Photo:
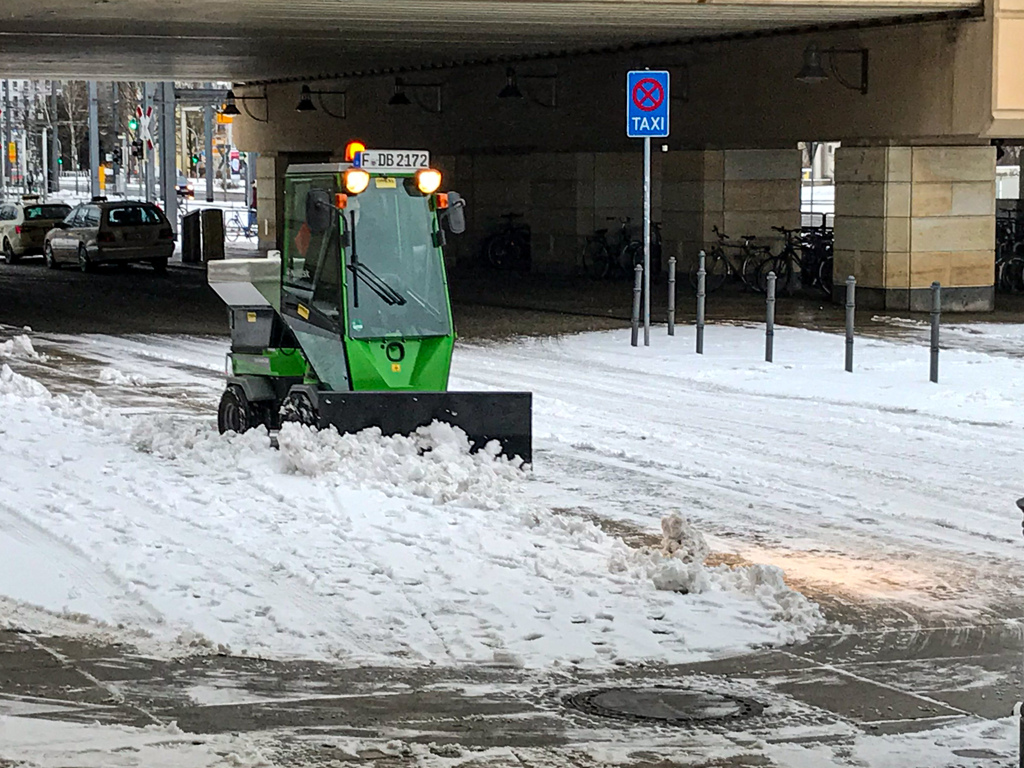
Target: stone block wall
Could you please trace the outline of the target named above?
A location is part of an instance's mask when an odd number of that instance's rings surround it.
[[[835,280],[850,274],[857,276],[860,301],[881,308],[924,310],[930,306],[929,290],[933,280],[943,284],[944,305],[951,309],[992,309],[993,297],[995,217],[995,152],[993,147],[973,146],[965,147],[842,147],[836,155]]]

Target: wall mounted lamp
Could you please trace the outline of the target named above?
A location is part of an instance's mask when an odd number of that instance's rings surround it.
[[[550,83],[550,90],[549,97],[546,101],[530,93],[530,88],[525,94],[519,86],[518,80],[519,76],[513,67],[507,67],[505,72],[506,78],[506,84],[497,95],[499,99],[518,99],[527,98],[541,106],[552,108],[557,107],[557,93],[556,89],[557,75],[553,74],[525,74],[521,76],[524,81],[538,81]]]
[[[442,112],[442,83],[408,83],[402,78],[396,77],[394,83],[394,92],[391,98],[387,101],[388,106],[398,107],[415,105],[427,112],[438,114]],[[425,89],[433,91],[435,97],[433,103],[425,103],[415,96],[416,91]],[[413,98],[409,97],[407,91],[413,91]]]
[[[237,107],[237,102],[241,102],[246,115],[250,118],[258,122],[269,122],[269,101],[264,87],[264,94],[257,96],[236,95],[233,90],[228,90],[225,97],[224,103],[220,111],[221,115],[234,116],[243,114]],[[248,108],[246,101],[263,101],[265,106],[265,111],[266,117],[261,119],[253,114]]]
[[[320,105],[319,110],[332,117],[344,120],[347,116],[347,92],[336,90],[313,90],[307,85],[302,85],[300,92],[299,102],[295,108],[295,112],[306,113],[319,111],[312,98],[315,94]],[[340,113],[333,112],[325,105],[323,95],[340,96],[341,109]]]
[[[803,53],[803,65],[795,77],[799,81],[808,84],[816,84],[829,79],[829,71],[835,80],[848,89],[857,90],[863,95],[868,94],[868,81],[869,51],[865,48],[848,49],[832,48],[822,50],[814,43],[810,43]],[[838,69],[837,58],[842,55],[848,55],[857,56],[860,61],[860,84],[849,82]],[[824,61],[828,61],[828,72],[824,66]]]

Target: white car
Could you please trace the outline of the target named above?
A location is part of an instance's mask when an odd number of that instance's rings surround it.
[[[20,202],[0,204],[0,252],[7,263],[12,264],[25,255],[43,254],[45,237],[48,231],[65,218],[72,209],[69,205],[62,203],[44,203],[34,196],[25,196]]]

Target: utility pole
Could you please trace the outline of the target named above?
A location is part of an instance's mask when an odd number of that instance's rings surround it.
[[[52,126],[50,169],[51,178],[49,182],[51,192],[60,192],[60,162],[59,134],[58,97],[58,86],[56,80],[51,80],[50,111]]]
[[[148,144],[157,137],[156,124],[159,120],[158,112],[153,109],[154,103],[154,93],[153,86],[147,81],[144,85],[143,108],[144,116],[142,120],[146,120],[148,115],[152,114],[148,122],[149,139],[144,139],[143,149],[144,155],[146,200],[151,202],[156,199],[156,172],[155,154]]]
[[[206,201],[210,203],[214,202],[214,180],[213,157],[213,106],[208,104],[204,108],[204,123],[205,135],[204,140],[206,191]],[[212,88],[212,83],[205,83],[204,86],[207,90]]]
[[[91,196],[96,197],[101,196],[100,167],[100,145],[98,111],[98,88],[96,80],[89,80],[88,89],[89,142],[90,164]]]
[[[121,152],[120,127],[119,102],[119,85],[117,81],[111,82],[112,94],[112,107],[113,139],[112,143],[113,153],[113,166],[112,164],[114,191],[120,193],[120,180],[121,164],[118,160],[118,156]]]
[[[9,156],[9,148],[12,134],[11,121],[11,117],[10,80],[3,80],[3,94],[4,140],[3,144],[4,190],[6,193],[8,187],[13,183],[12,165]]]
[[[173,231],[177,231],[177,199],[176,186],[177,180],[176,155],[175,95],[173,81],[164,81],[159,86],[161,96],[160,113],[160,142],[161,170],[164,210]]]

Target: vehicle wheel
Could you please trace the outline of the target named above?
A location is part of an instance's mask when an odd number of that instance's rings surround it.
[[[286,396],[279,409],[279,420],[282,425],[287,422],[302,424],[311,427],[316,427],[318,422],[317,412],[306,393],[300,392],[291,392]]]
[[[248,430],[252,425],[252,408],[241,387],[234,385],[229,385],[223,394],[218,409],[218,428],[220,433],[233,432],[240,434]]]
[[[53,253],[52,247],[50,243],[46,243],[44,249],[44,257],[46,265],[49,269],[53,269],[55,270],[60,268],[60,264],[56,260]]]
[[[228,240],[235,242],[239,240],[242,235],[241,223],[230,222],[225,228],[225,234]]]
[[[166,274],[168,263],[167,257],[152,259],[151,264],[154,270],[158,274]]]
[[[93,269],[93,264],[89,259],[87,251],[84,246],[80,246],[78,252],[78,262],[79,270],[84,273],[91,272]]]
[[[7,264],[13,264],[17,262],[18,258],[15,253],[12,245],[9,240],[5,238],[3,245],[3,255],[4,259]]]

